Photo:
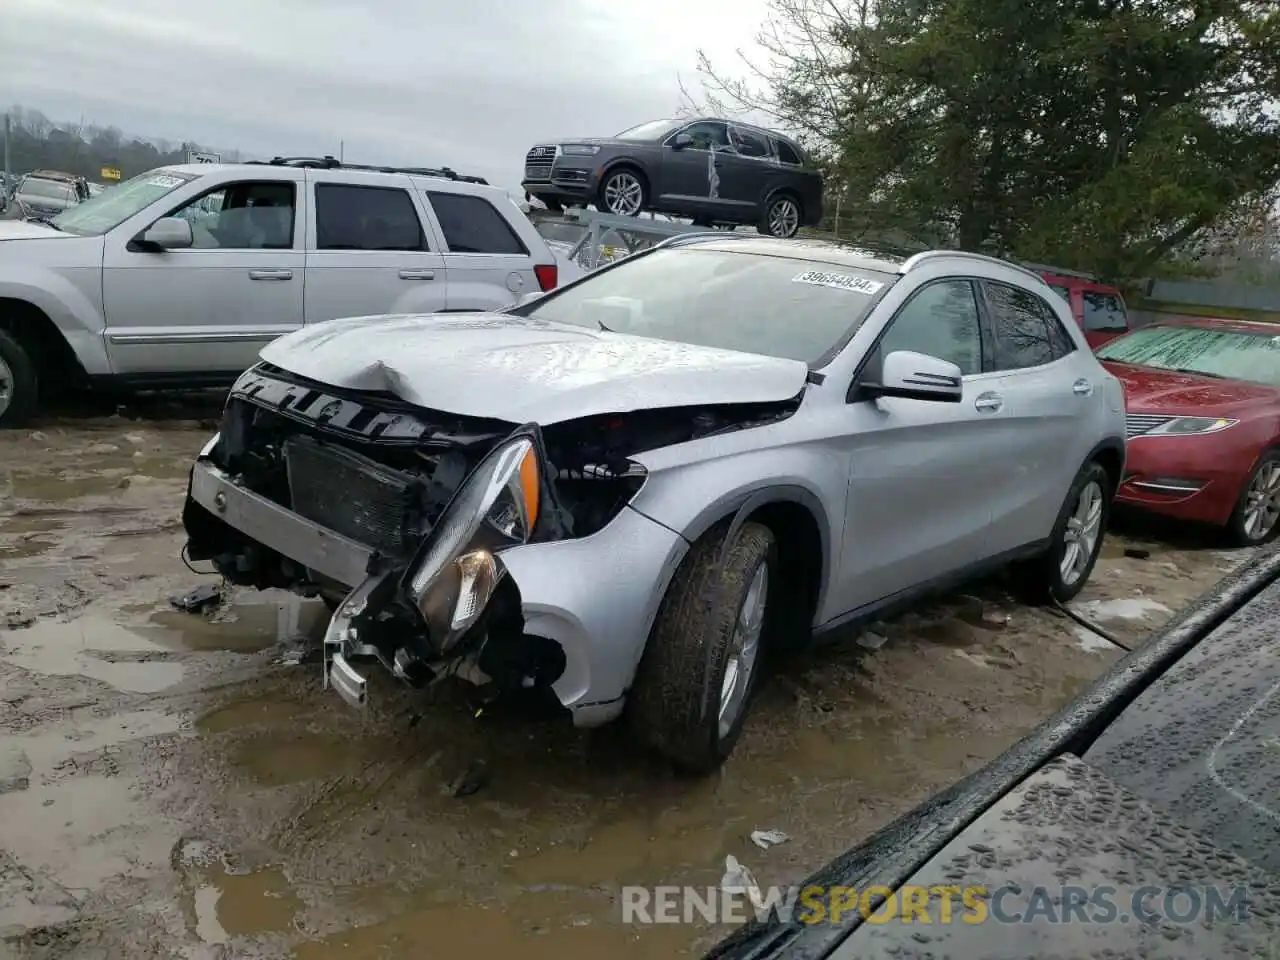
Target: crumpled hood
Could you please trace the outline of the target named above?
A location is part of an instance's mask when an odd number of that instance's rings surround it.
[[[0,219],[0,241],[16,239],[49,239],[68,238],[72,235],[42,224],[15,219]]]
[[[800,362],[551,323],[502,314],[469,313],[345,318],[307,327],[273,341],[260,352],[262,360],[305,378],[336,387],[366,391],[387,391],[414,405],[456,414],[544,425],[595,414],[706,404],[782,401],[795,396],[805,385],[809,368]]]

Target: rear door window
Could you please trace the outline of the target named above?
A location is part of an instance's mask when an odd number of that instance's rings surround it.
[[[402,189],[342,184],[317,184],[315,188],[316,202],[316,245],[318,250],[421,251],[428,249],[417,211],[408,192]]]
[[[1083,311],[1084,329],[1088,331],[1124,332],[1128,330],[1127,315],[1123,302],[1115,295],[1106,293],[1085,291],[1083,295],[1084,306]]]
[[[510,225],[494,206],[482,197],[441,192],[428,192],[427,196],[440,224],[449,252],[493,254],[526,255],[528,251]]]
[[[1058,358],[1049,326],[1051,311],[1047,303],[1029,291],[1007,284],[984,280],[983,284],[996,339],[996,370],[1017,370],[1048,364]]]

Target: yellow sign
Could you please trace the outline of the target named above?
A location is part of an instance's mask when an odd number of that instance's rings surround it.
[[[103,167],[100,172],[102,179],[107,180],[112,180],[117,181],[121,179],[121,172],[119,169],[111,167]]]

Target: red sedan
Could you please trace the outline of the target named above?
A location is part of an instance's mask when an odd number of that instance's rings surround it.
[[[1224,526],[1237,544],[1250,545],[1270,540],[1280,526],[1280,325],[1259,322],[1182,319],[1144,327],[1098,348],[1097,357],[1125,384],[1127,419],[1126,474],[1115,499],[1121,503],[1172,517]]]

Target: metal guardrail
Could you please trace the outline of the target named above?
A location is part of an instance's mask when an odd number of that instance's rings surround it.
[[[556,217],[535,217],[535,223],[569,224],[583,228],[586,232],[573,245],[568,255],[587,271],[617,259],[608,248],[620,248],[624,257],[673,237],[712,232],[707,227],[653,218],[624,216],[599,212],[582,208],[573,208]]]

